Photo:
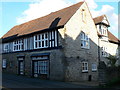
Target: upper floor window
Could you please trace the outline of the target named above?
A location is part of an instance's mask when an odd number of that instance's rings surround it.
[[[7,43],[5,44],[4,45],[4,52],[9,52],[9,44]]]
[[[107,52],[107,48],[105,47],[101,47],[101,52],[103,57],[108,57],[109,54]]]
[[[34,46],[35,50],[37,48],[44,48],[48,47],[48,33],[44,33],[34,36]]]
[[[100,26],[99,32],[100,30],[101,35],[103,35],[107,36],[107,27],[104,25],[100,25],[99,28]]]
[[[17,40],[13,42],[13,51],[20,51],[24,49],[23,40]]]
[[[86,17],[85,9],[82,9],[82,21],[84,21],[85,23]]]
[[[58,45],[58,41],[57,37],[58,39],[58,34],[57,30],[53,30],[45,33],[42,33],[38,35],[35,35],[34,38],[34,47],[35,49],[42,48],[55,47],[59,46]]]
[[[82,62],[82,72],[88,72],[88,62]]]
[[[82,32],[81,35],[81,48],[85,48],[89,49],[89,38],[87,34],[86,36],[86,34]]]

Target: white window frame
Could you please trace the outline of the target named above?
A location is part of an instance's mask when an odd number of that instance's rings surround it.
[[[102,46],[101,49],[101,53],[102,57],[108,57],[107,48],[107,47]]]
[[[7,63],[6,59],[3,59],[2,62],[2,68],[6,68],[7,67]]]
[[[4,52],[9,52],[9,43],[5,43],[4,46]],[[6,47],[7,47],[7,48],[6,49]]]
[[[82,72],[88,72],[88,62],[82,62]]]
[[[22,39],[18,40],[17,40],[13,42],[13,51],[20,51],[24,50],[24,45],[23,44],[24,40]],[[15,49],[15,47],[16,47],[16,48]],[[22,49],[22,47],[23,47],[23,48]]]
[[[96,63],[92,63],[92,71],[97,71],[97,64]]]
[[[45,33],[42,33],[34,36],[34,49],[39,49],[39,48],[48,48],[48,32]],[[46,34],[47,34],[47,38],[46,38]],[[42,38],[42,36],[44,37]],[[46,43],[47,40],[47,43]],[[37,44],[37,47],[36,44]],[[41,37],[39,38],[39,37]],[[44,44],[43,43],[44,43]],[[47,44],[47,45],[46,45]]]
[[[87,35],[83,32],[81,32],[81,48],[90,49],[90,46],[89,35]],[[85,45],[85,43],[86,43],[86,44]],[[87,44],[88,44],[88,45],[87,46]],[[83,46],[82,47],[82,45],[83,45]]]
[[[100,31],[101,35],[103,35],[107,36],[107,27],[103,25],[100,26],[100,30],[101,32]]]

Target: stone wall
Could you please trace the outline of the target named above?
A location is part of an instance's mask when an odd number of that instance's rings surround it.
[[[17,56],[20,55],[24,55],[25,57],[24,62],[25,60],[25,75],[30,76],[32,75],[32,60],[31,55],[33,54],[46,53],[50,53],[50,54],[49,58],[50,56],[49,62],[50,60],[50,78],[48,79],[55,80],[64,80],[64,56],[62,52],[62,50],[58,49],[56,50],[51,50],[41,51],[27,52],[23,52],[19,53],[21,52],[13,53],[5,54],[1,55],[4,57],[1,59],[6,59],[7,61],[7,68],[2,70],[4,71],[3,72],[18,74],[18,61]]]
[[[90,74],[92,77],[92,81],[97,81],[98,79],[98,71],[94,72],[90,69],[92,69],[92,63],[96,63],[94,64],[98,65],[98,40],[97,31],[94,23],[89,10],[85,2],[76,12],[66,24],[65,27],[65,32],[64,36],[65,40],[64,43],[64,47],[65,59],[67,63],[66,66],[67,64],[66,75],[65,73],[66,80],[71,81],[88,81],[88,78]],[[89,36],[90,40],[90,47],[89,49],[81,48],[81,40],[80,36],[81,32],[83,32]],[[82,70],[82,61],[87,61],[89,69],[87,73],[83,73]],[[84,8],[86,14],[85,16],[86,20],[84,22],[82,19],[82,13],[81,13]]]
[[[99,72],[99,85],[103,85],[102,86],[107,84],[108,83],[109,83],[114,80],[120,78],[120,66],[118,67],[107,67],[107,65],[103,62],[101,61],[99,64],[98,70]]]

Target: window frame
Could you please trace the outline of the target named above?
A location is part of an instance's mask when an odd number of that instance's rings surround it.
[[[2,67],[3,69],[7,68],[7,61],[8,60],[4,59],[2,61]]]
[[[92,63],[92,67],[91,65],[92,69],[92,71],[97,71],[97,64],[96,63]]]
[[[101,53],[102,57],[108,57],[107,48],[107,47],[102,46],[101,49]]]
[[[44,33],[38,34],[34,36],[34,49],[44,48],[48,48],[48,32]],[[46,35],[47,33],[47,37],[46,39]],[[47,42],[46,43],[46,41],[47,41]]]
[[[18,40],[15,40],[13,43],[13,51],[20,51],[24,50],[24,40],[22,39]]]
[[[9,52],[9,43],[5,43],[4,46],[4,52]],[[7,50],[6,48],[7,45]]]
[[[82,17],[82,21],[85,22],[86,20],[86,14],[85,9],[82,9],[82,13],[81,11]]]
[[[90,49],[90,44],[89,35],[87,35],[83,32],[79,35],[81,35],[81,48],[88,49]],[[82,45],[83,43],[83,47]],[[86,44],[85,45],[85,43],[86,43]],[[88,45],[87,46],[87,44],[88,44]]]
[[[102,34],[100,35],[104,35],[107,36],[108,35],[107,32],[108,34],[107,30],[107,26],[103,25],[100,25],[100,30],[98,31]]]
[[[83,63],[82,61],[82,72],[88,72],[88,62],[84,61]],[[87,69],[86,70],[86,68],[87,68]]]

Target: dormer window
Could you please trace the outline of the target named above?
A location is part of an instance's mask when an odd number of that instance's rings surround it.
[[[99,31],[101,35],[107,36],[107,26],[103,25],[99,25]]]

